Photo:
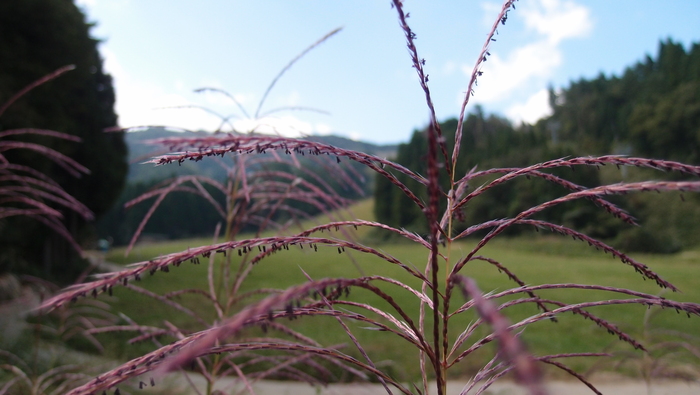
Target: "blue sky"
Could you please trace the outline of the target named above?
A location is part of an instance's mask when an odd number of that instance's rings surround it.
[[[156,125],[211,130],[219,126],[219,119],[206,111],[178,106],[200,106],[225,116],[234,115],[233,126],[240,131],[257,130],[285,134],[334,134],[379,143],[406,142],[413,130],[427,124],[428,112],[405,46],[405,40],[390,1],[366,0],[75,0],[95,25],[91,34],[104,41],[100,47],[107,71],[114,77],[120,126]],[[692,0],[520,0],[491,48],[492,57],[481,67],[484,72],[470,105],[481,104],[487,112],[495,112],[517,122],[533,122],[548,113],[546,86],[565,87],[572,80],[620,73],[627,67],[649,55],[656,56],[659,40],[670,38],[688,47],[693,42],[700,42],[700,7]],[[405,0],[405,10],[411,14],[409,23],[417,36],[418,53],[425,61],[439,120],[457,116],[472,68],[501,4],[491,0]],[[322,36],[339,26],[344,29],[299,60],[278,82],[263,105],[262,112],[289,106],[305,106],[328,112],[282,111],[257,120],[248,119],[225,95],[192,92],[199,87],[222,88],[238,100],[252,117],[270,81],[291,59]]]

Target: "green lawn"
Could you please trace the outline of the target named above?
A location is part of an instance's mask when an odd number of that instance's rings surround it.
[[[538,236],[495,239],[481,254],[497,260],[529,284],[558,283],[575,283],[607,285],[656,294],[662,291],[652,281],[645,281],[630,267],[581,243],[560,236]],[[389,276],[418,288],[420,283],[402,269],[372,256],[365,256],[356,252],[339,254],[335,247],[313,249],[296,247],[270,256],[256,266],[244,284],[244,291],[265,288],[285,288],[306,281],[302,270],[315,279],[330,277],[355,277],[359,275],[358,268],[349,260],[353,257],[364,274]],[[621,343],[591,322],[573,314],[561,316],[558,323],[543,322],[527,327],[522,336],[532,352],[537,355],[567,352],[596,352],[607,349],[630,351],[631,347]],[[365,329],[365,324],[349,323],[350,327],[375,361],[380,362],[399,378],[415,379],[418,373],[417,352],[403,340],[388,333]],[[700,251],[693,250],[674,255],[634,255],[636,259],[648,265],[681,289],[683,293],[665,295],[675,300],[700,302],[700,288],[696,286],[694,274],[700,272]],[[115,288],[112,306],[142,324],[161,324],[165,320],[187,329],[195,330],[200,328],[187,316],[151,299],[127,290]],[[200,265],[184,264],[168,273],[159,272],[137,284],[158,293],[192,288],[207,289],[207,264],[203,259]],[[289,323],[296,329],[327,345],[347,343],[345,351],[359,358],[359,354],[352,349],[348,338],[335,321],[325,318],[308,318]],[[643,341],[643,306],[611,306],[590,310],[596,314],[617,323],[619,327]],[[210,239],[171,242],[138,246],[127,260],[123,259],[123,250],[116,249],[109,254],[108,260],[121,263],[133,262],[209,243]],[[483,292],[504,290],[514,285],[506,276],[486,262],[474,262],[464,267],[462,274],[475,278]],[[405,243],[376,245],[378,249],[423,272],[427,253],[423,247]],[[687,318],[672,311],[662,311],[651,323],[651,327],[677,330],[686,333],[698,333],[700,317]],[[545,297],[573,302],[617,297],[606,293],[577,290],[560,290],[540,293]],[[383,285],[383,289],[390,293],[413,317],[417,317],[418,305],[414,296],[406,291]],[[195,295],[183,295],[177,300],[205,316],[213,317],[213,310],[205,298]],[[451,373],[453,377],[467,374],[486,361],[487,353],[480,353],[456,366]],[[386,304],[367,292],[358,289],[351,294],[351,299],[387,308]],[[516,306],[505,311],[511,319],[524,318],[537,312],[534,306]],[[453,320],[450,327],[453,339],[475,317],[469,313]],[[469,251],[472,242],[454,244],[451,254],[453,260]],[[139,345],[132,349],[118,348],[121,357],[132,356],[147,349],[150,345]],[[572,366],[583,370],[595,361],[579,359],[567,361]],[[465,301],[460,294],[452,301],[455,308]],[[127,336],[118,336],[105,341],[112,343],[125,340]],[[367,207],[361,205],[356,211],[366,214]],[[370,233],[362,233],[363,240],[368,241]],[[234,255],[234,267],[239,258]]]

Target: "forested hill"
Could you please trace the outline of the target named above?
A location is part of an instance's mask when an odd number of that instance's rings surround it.
[[[626,69],[622,75],[609,77],[602,75],[595,79],[572,82],[570,86],[558,94],[551,93],[551,104],[555,114],[537,124],[542,129],[548,129],[559,143],[574,146],[583,153],[597,154],[610,153],[632,153],[649,157],[672,159],[700,165],[700,44],[694,43],[687,52],[682,45],[670,41],[660,43],[656,58],[649,57]]]
[[[147,140],[169,137],[194,137],[208,132],[175,131],[161,127],[152,127],[141,131],[127,133],[125,138],[129,151],[129,162],[128,183],[143,182],[163,179],[173,175],[188,175],[195,174],[204,175],[221,180],[226,176],[224,169],[214,161],[184,162],[179,166],[157,166],[141,164],[156,154],[163,153],[156,151],[157,147],[143,143]],[[384,157],[394,157],[397,145],[377,145],[370,143],[348,139],[343,137],[331,135],[309,136],[307,139],[335,146],[340,148],[354,150]]]
[[[190,175],[205,176],[222,182],[226,176],[225,170],[216,160],[186,161],[179,165],[154,166],[142,163],[154,155],[165,153],[156,151],[157,147],[145,144],[145,140],[167,137],[193,137],[207,132],[186,132],[174,131],[163,128],[150,128],[142,131],[127,133],[125,139],[128,145],[130,162],[128,181],[115,206],[99,221],[98,232],[101,237],[109,238],[116,244],[124,244],[128,242],[147,213],[154,199],[143,202],[127,210],[123,209],[125,203],[147,192],[165,180],[175,176]],[[144,229],[149,236],[173,239],[205,235],[211,235],[217,223],[222,220],[220,215],[207,200],[190,193],[174,193],[168,195],[154,212]],[[337,136],[311,136],[307,138],[345,149],[362,151],[384,157],[395,156],[396,146],[386,145],[381,146],[352,140]],[[337,179],[325,177],[327,185],[331,186],[342,197],[353,199],[371,196],[371,184],[373,180],[367,168],[351,161],[346,161],[343,165],[352,167],[354,176],[364,176],[364,181],[359,182],[359,188],[364,191],[364,195],[357,193],[357,190],[342,185]],[[277,169],[284,169],[312,183],[317,183],[309,175],[278,163]],[[297,158],[303,166],[308,165],[312,171],[323,171],[322,167],[308,157]],[[318,207],[287,203],[311,216],[319,211]],[[218,193],[212,191],[214,198],[224,201],[225,197]],[[173,213],[196,213],[196,215],[173,215]]]
[[[700,45],[694,43],[689,50],[671,40],[660,43],[657,57],[649,57],[627,68],[621,76],[601,76],[590,80],[580,79],[558,92],[550,91],[550,104],[554,114],[533,125],[513,126],[507,119],[494,115],[487,115],[478,107],[465,119],[457,174],[463,174],[475,166],[479,168],[524,166],[559,157],[610,154],[623,154],[655,158],[671,159],[693,164],[700,164]],[[543,213],[541,218],[572,226],[593,236],[609,240],[625,249],[665,252],[700,243],[700,199],[696,196],[686,198],[688,204],[677,204],[666,196],[636,195],[624,201],[645,227],[629,229],[585,201],[563,206],[558,206]],[[492,219],[512,217],[526,208],[561,195],[562,191],[545,182],[522,179],[499,186],[471,204],[465,211],[464,226]],[[375,212],[379,221],[422,233],[426,228],[419,211],[399,190],[380,176],[375,187]],[[580,185],[593,186],[606,182],[630,180],[639,175],[632,171],[579,169],[574,172],[561,169],[556,173]],[[423,159],[419,153],[427,150],[424,131],[414,131],[411,141],[398,147],[397,162],[425,175]],[[448,142],[453,140],[458,121],[451,119],[442,123],[442,129]],[[414,181],[396,175],[411,188],[421,189]],[[676,226],[669,226],[668,221],[675,221]],[[664,176],[656,173],[647,178]],[[668,230],[655,231],[657,226]]]

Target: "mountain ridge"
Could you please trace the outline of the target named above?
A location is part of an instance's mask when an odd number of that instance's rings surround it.
[[[178,166],[168,166],[168,168],[142,163],[154,156],[167,153],[167,150],[158,150],[158,147],[145,144],[146,140],[171,137],[195,137],[213,134],[205,131],[179,131],[165,127],[151,127],[140,130],[126,133],[125,138],[128,148],[129,171],[127,178],[127,183],[143,182],[175,176],[192,175],[205,175],[215,179],[223,179],[226,175],[224,168],[215,161],[185,162]],[[312,135],[302,139],[335,146],[339,148],[363,152],[381,157],[388,158],[395,156],[398,148],[398,144],[388,145],[380,145],[362,141],[352,140],[338,135]]]

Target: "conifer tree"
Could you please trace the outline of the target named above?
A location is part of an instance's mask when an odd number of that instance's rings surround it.
[[[0,104],[27,85],[63,66],[76,65],[74,70],[33,90],[11,105],[0,119],[0,131],[21,128],[35,128],[55,130],[80,137],[81,143],[58,141],[50,138],[22,136],[17,138],[48,146],[72,158],[90,170],[90,174],[77,179],[39,155],[25,150],[15,150],[5,154],[11,162],[30,166],[54,179],[69,193],[85,204],[98,216],[109,208],[123,186],[127,170],[126,151],[123,133],[105,133],[105,129],[118,125],[114,109],[114,93],[111,77],[103,72],[102,60],[98,51],[98,41],[90,36],[91,24],[86,22],[85,16],[71,0],[6,0],[0,2]],[[25,218],[14,218],[0,223],[0,248],[3,252],[0,262],[0,271],[22,271],[67,280],[78,270],[75,253],[62,238],[40,224]],[[67,228],[80,240],[90,233],[90,226],[73,213],[64,212]]]

